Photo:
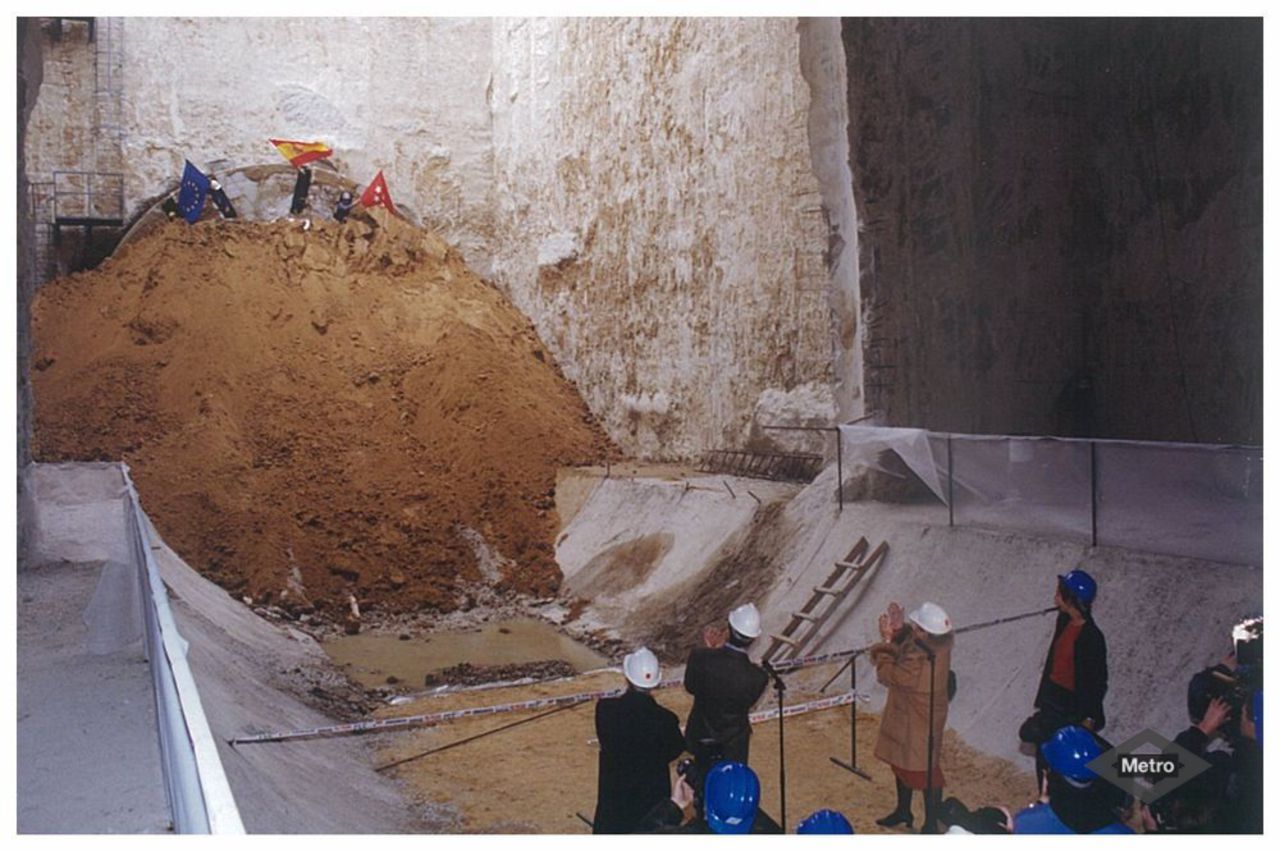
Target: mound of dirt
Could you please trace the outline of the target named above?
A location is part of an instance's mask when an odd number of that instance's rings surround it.
[[[377,212],[356,222],[318,222],[307,232],[298,223],[172,222],[127,246],[99,268],[44,285],[34,304],[35,457],[41,461],[125,459],[160,534],[191,564],[232,592],[291,611],[343,615],[353,595],[364,610],[402,612],[427,607],[445,611],[468,605],[465,588],[474,584],[539,595],[555,592],[561,579],[552,544],[558,528],[553,501],[557,467],[596,462],[611,452],[610,444],[541,344],[529,322],[438,237]]]

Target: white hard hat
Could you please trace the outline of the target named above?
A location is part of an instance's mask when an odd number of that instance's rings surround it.
[[[638,688],[647,690],[656,687],[660,680],[660,665],[656,656],[647,647],[642,647],[634,652],[625,656],[623,662],[623,671],[626,678],[631,684]]]
[[[753,639],[758,637],[761,632],[760,615],[754,604],[748,603],[734,609],[729,616],[729,624],[733,630],[744,637]]]
[[[946,612],[938,605],[931,602],[924,602],[907,616],[908,620],[932,635],[946,635],[952,631],[952,624]]]

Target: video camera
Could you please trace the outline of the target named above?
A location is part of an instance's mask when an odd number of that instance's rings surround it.
[[[1187,699],[1188,713],[1193,723],[1200,723],[1211,701],[1222,698],[1231,709],[1231,717],[1221,730],[1229,740],[1240,736],[1240,722],[1245,708],[1255,692],[1263,686],[1263,620],[1261,616],[1243,619],[1232,628],[1233,651],[1236,665],[1234,669],[1222,663],[1203,670],[1192,677],[1188,689]]]

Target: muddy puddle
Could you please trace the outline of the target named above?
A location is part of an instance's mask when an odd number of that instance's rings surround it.
[[[477,629],[433,633],[401,640],[396,633],[367,633],[338,637],[322,643],[324,650],[353,680],[368,688],[396,684],[412,689],[423,688],[428,675],[465,664],[486,669],[555,660],[564,662],[576,672],[587,671],[609,665],[607,660],[586,646],[560,633],[552,626],[536,619],[526,618],[486,624]]]

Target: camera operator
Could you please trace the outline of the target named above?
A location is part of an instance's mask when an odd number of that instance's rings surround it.
[[[1186,797],[1220,797],[1224,831],[1235,833],[1261,833],[1263,825],[1262,803],[1263,777],[1262,752],[1259,732],[1262,715],[1262,618],[1244,620],[1233,628],[1234,650],[1221,663],[1195,674],[1188,687],[1188,711],[1193,724],[1175,738],[1176,743],[1209,762],[1211,769],[1192,781],[1185,792]],[[1227,748],[1209,750],[1216,741],[1221,741]]]

